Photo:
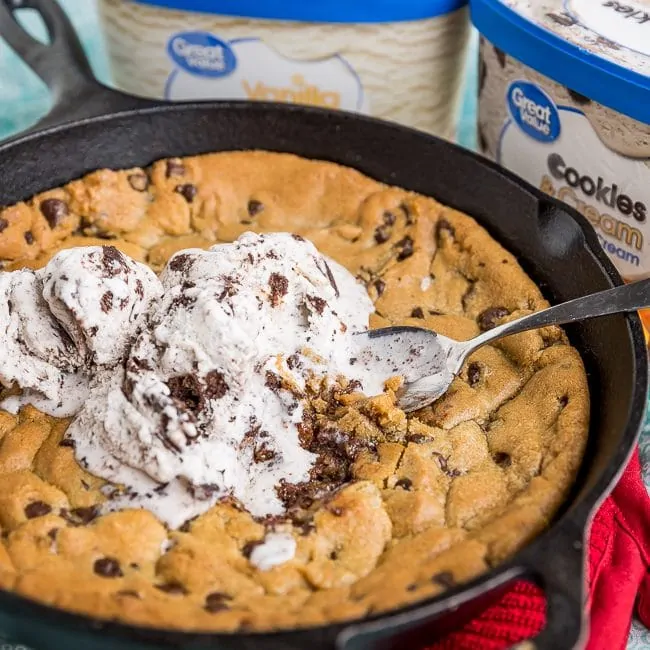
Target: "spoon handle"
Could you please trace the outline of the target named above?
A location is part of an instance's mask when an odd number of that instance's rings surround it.
[[[575,299],[523,317],[496,327],[482,334],[467,342],[472,351],[494,340],[517,333],[550,325],[559,325],[601,316],[642,309],[650,306],[650,278]]]

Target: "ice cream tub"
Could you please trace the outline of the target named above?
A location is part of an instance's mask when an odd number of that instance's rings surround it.
[[[478,138],[481,151],[538,187],[580,211],[594,226],[600,243],[627,282],[650,276],[650,0],[546,0],[542,3],[525,0],[475,0],[471,3],[472,19],[482,35],[480,49]]]
[[[466,0],[337,0],[326,2],[289,0],[100,0],[99,7],[114,84],[123,91],[143,96],[173,100],[214,99],[238,99],[289,102],[359,112],[391,120],[450,138],[455,135],[469,30]]]

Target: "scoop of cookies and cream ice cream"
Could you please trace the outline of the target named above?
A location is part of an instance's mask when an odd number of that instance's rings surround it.
[[[75,415],[66,435],[73,442],[77,459],[88,471],[113,483],[107,508],[146,507],[173,527],[206,510],[220,498],[231,494],[256,517],[284,513],[276,486],[307,481],[317,456],[302,445],[299,432],[307,383],[319,377],[334,382],[344,372],[353,333],[367,329],[373,306],[363,286],[344,268],[321,255],[310,242],[289,234],[259,235],[248,233],[232,244],[177,253],[159,277],[113,248],[72,249],[59,254],[42,270],[0,274],[0,285],[8,299],[18,286],[30,286],[20,310],[5,309],[0,315],[10,344],[0,378],[4,386],[21,386],[22,394],[5,399],[4,407],[31,402],[52,413]]]

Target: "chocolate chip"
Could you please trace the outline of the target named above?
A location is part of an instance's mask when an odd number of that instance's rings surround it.
[[[262,444],[254,449],[253,455],[253,459],[255,463],[259,463],[268,462],[272,460],[276,457],[276,452],[272,449],[267,446],[267,443],[263,442]]]
[[[411,312],[411,317],[413,318],[424,319],[424,313],[422,308],[420,307],[415,307]]]
[[[297,353],[288,357],[286,361],[287,365],[289,369],[300,369],[303,365],[298,354]]]
[[[110,291],[106,291],[102,296],[100,300],[101,309],[104,313],[108,313],[112,309],[113,303],[113,293]]]
[[[563,395],[559,400],[560,405],[563,409],[564,408],[568,405],[569,399],[570,398],[566,395]]]
[[[30,519],[42,516],[49,514],[52,510],[50,505],[42,501],[34,501],[26,506],[24,509],[25,516]]]
[[[179,407],[192,412],[203,410],[205,403],[204,391],[197,376],[192,374],[188,374],[169,378],[167,382],[171,396]]]
[[[437,240],[440,240],[441,236],[445,233],[449,235],[452,239],[455,235],[455,227],[447,220],[442,218],[437,221],[435,228],[435,232]]]
[[[215,613],[229,609],[229,607],[225,602],[232,599],[229,595],[222,592],[214,592],[207,595],[205,599],[204,609],[211,613]]]
[[[76,519],[80,523],[84,525],[88,524],[96,518],[99,514],[99,507],[95,505],[87,507],[81,507],[75,508],[70,511],[70,515]]]
[[[182,584],[178,582],[173,581],[158,585],[155,585],[156,589],[157,589],[165,593],[176,595],[187,595],[189,592]]]
[[[39,207],[41,212],[52,229],[56,227],[60,223],[63,218],[69,214],[69,209],[67,203],[57,198],[50,198],[41,202]]]
[[[375,230],[374,235],[374,239],[377,244],[382,244],[390,239],[391,231],[390,227],[386,225],[381,225],[383,226],[378,226]]]
[[[481,312],[478,316],[477,321],[481,331],[488,331],[496,326],[496,321],[509,314],[510,313],[508,309],[501,306],[490,307]]]
[[[500,49],[493,45],[493,49],[501,67],[505,68],[507,60],[506,54]]]
[[[256,547],[261,545],[264,543],[263,540],[253,540],[246,543],[242,548],[242,554],[245,558],[249,559],[253,551]]]
[[[383,220],[384,224],[389,225],[394,225],[396,221],[396,217],[394,213],[388,210],[383,212]]]
[[[508,453],[502,452],[495,452],[492,456],[494,462],[499,466],[505,469],[511,466],[511,457]]]
[[[269,285],[271,289],[271,303],[273,307],[277,307],[288,292],[288,279],[284,276],[275,272],[269,276]]]
[[[124,576],[119,563],[116,559],[109,557],[105,557],[97,560],[94,563],[93,569],[96,574],[102,577],[111,578],[116,578]]]
[[[471,362],[468,367],[467,372],[468,382],[471,387],[475,387],[479,383],[481,376],[481,366],[476,362]]]
[[[568,14],[563,12],[562,14],[548,13],[545,15],[551,20],[557,24],[568,27],[572,26],[577,22]]]
[[[183,176],[186,170],[184,164],[178,159],[169,159],[166,163],[166,177],[169,178],[173,176]]]
[[[189,533],[193,522],[196,518],[196,516],[187,520],[180,526],[178,530],[181,532],[185,533]]]
[[[399,250],[397,257],[397,261],[402,261],[408,258],[413,255],[414,251],[414,244],[412,239],[410,236],[406,236],[396,244],[396,245]]]
[[[457,584],[454,577],[452,572],[448,571],[442,571],[432,576],[431,580],[436,584],[446,589],[449,589],[453,587]]]
[[[193,263],[193,258],[189,255],[185,253],[175,255],[170,261],[169,264],[169,268],[175,272],[184,273],[188,272],[191,267]]]
[[[123,254],[114,246],[102,246],[102,264],[104,272],[106,273],[108,277],[114,277],[122,273],[128,273],[130,270],[125,258]]]
[[[412,443],[419,444],[431,441],[431,437],[421,434],[409,434],[405,437],[406,442]]]
[[[567,91],[569,95],[577,105],[583,105],[581,106],[587,105],[591,103],[591,99],[577,92],[567,88]]]
[[[192,203],[198,191],[196,186],[192,184],[183,184],[181,185],[177,185],[174,190],[175,192],[181,194],[185,198],[188,203]]]
[[[69,447],[73,448],[75,447],[75,443],[73,439],[68,438],[64,438],[59,442],[59,446],[64,447]]]
[[[412,592],[417,590],[417,585],[412,583],[413,584],[409,584],[406,588],[407,591]]]
[[[378,297],[380,297],[384,292],[386,285],[385,281],[381,279],[378,279],[374,281],[374,286],[377,292]]]
[[[26,242],[28,245],[32,245],[34,242],[34,237],[32,231],[28,231],[24,233],[24,238]]]
[[[143,192],[147,190],[149,186],[149,181],[147,175],[143,173],[135,173],[127,176],[127,180],[132,189],[139,192]]]
[[[247,209],[249,216],[255,216],[264,210],[264,204],[257,200],[252,199],[248,201]]]
[[[49,538],[53,541],[55,541],[58,534],[59,529],[57,528],[53,528],[49,530],[47,534]]]
[[[293,233],[291,234],[292,238],[297,241],[304,242],[305,240],[303,236]]]
[[[433,452],[432,456],[433,455],[438,461],[439,466],[443,473],[449,477],[452,478],[456,477],[460,475],[460,471],[455,469],[450,468],[448,464],[448,458],[444,456],[438,452]]]
[[[408,478],[401,478],[396,482],[395,487],[399,487],[402,488],[407,491],[410,491],[412,487],[412,480]]]
[[[9,225],[9,223],[6,219],[2,218],[0,218],[0,233],[4,231]]]

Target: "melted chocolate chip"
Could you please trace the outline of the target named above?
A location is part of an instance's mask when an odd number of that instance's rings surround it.
[[[442,218],[437,221],[435,228],[436,237],[439,242],[443,234],[447,234],[453,239],[455,235],[455,227],[447,220]]]
[[[383,221],[385,225],[391,226],[395,224],[396,220],[396,216],[393,212],[386,210],[388,211],[384,211],[383,216]]]
[[[227,384],[222,373],[215,370],[208,372],[205,378],[205,396],[209,399],[220,399],[225,396],[230,387]]]
[[[135,173],[127,176],[127,180],[132,189],[139,192],[143,192],[147,190],[149,186],[149,181],[147,175],[143,173]]]
[[[100,304],[102,312],[107,313],[112,309],[113,303],[113,293],[110,291],[106,291],[102,296],[100,300]]]
[[[26,242],[28,245],[32,245],[34,242],[34,237],[32,231],[28,231],[24,233],[24,238]]]
[[[34,501],[26,506],[24,509],[24,513],[27,518],[30,519],[42,516],[49,514],[52,510],[50,505],[42,501]]]
[[[422,308],[420,307],[415,307],[411,312],[410,316],[413,318],[424,319],[424,313]]]
[[[569,397],[567,395],[563,395],[559,400],[560,405],[563,409],[564,408],[568,405],[569,401]]]
[[[444,571],[436,574],[432,576],[431,580],[436,584],[446,589],[449,589],[453,587],[457,584],[454,577],[452,572],[448,571]]]
[[[51,198],[45,200],[40,203],[40,210],[47,222],[49,226],[53,229],[60,223],[63,218],[69,214],[69,209],[67,203],[57,198]]]
[[[408,478],[401,478],[396,482],[395,487],[398,487],[403,489],[407,491],[410,491],[412,487],[412,480]]]
[[[176,595],[187,595],[189,592],[181,583],[173,581],[158,585],[155,585],[156,589],[165,593]]]
[[[249,216],[255,216],[264,210],[264,204],[257,200],[252,199],[248,201],[247,209]]]
[[[229,606],[225,602],[232,599],[229,595],[222,592],[214,592],[207,595],[205,599],[204,609],[211,613],[215,613],[229,609]]]
[[[382,244],[386,242],[390,239],[391,231],[390,227],[386,225],[381,225],[383,226],[378,226],[375,230],[374,235],[374,239],[377,244]]]
[[[69,447],[73,448],[75,447],[75,443],[73,439],[69,438],[64,438],[59,442],[59,446],[64,447]]]
[[[178,159],[169,159],[166,163],[166,177],[169,178],[173,176],[183,176],[186,170],[184,164]]]
[[[105,557],[99,559],[94,562],[93,569],[96,574],[102,577],[109,578],[116,578],[124,576],[117,558]]]
[[[433,456],[437,459],[439,466],[443,473],[449,477],[452,478],[456,477],[460,475],[460,471],[450,468],[448,464],[448,458],[437,452],[433,452]]]
[[[501,306],[490,307],[481,312],[478,316],[477,321],[481,331],[486,331],[495,327],[498,320],[510,313],[508,309]]]
[[[9,223],[6,219],[2,218],[0,218],[0,233],[4,231],[9,225]]]
[[[75,508],[70,511],[70,515],[76,519],[80,524],[86,525],[95,519],[99,514],[99,507],[95,505],[93,506],[85,507],[81,507]]]
[[[317,296],[313,296],[309,295],[311,296],[307,296],[307,299],[314,308],[319,315],[321,315],[328,303],[323,299]]]
[[[250,559],[252,553],[255,548],[263,544],[263,540],[253,540],[246,543],[242,548],[242,554],[245,558]]]
[[[481,376],[481,366],[476,362],[471,362],[468,367],[467,372],[468,382],[471,387],[475,387],[479,383]]]
[[[374,286],[377,292],[378,297],[380,297],[384,292],[386,285],[385,281],[381,279],[378,279],[374,281]]]
[[[197,194],[198,191],[196,186],[192,184],[183,184],[181,185],[177,185],[174,190],[177,193],[183,196],[188,203],[192,203]]]
[[[402,261],[412,256],[414,252],[414,244],[412,239],[410,236],[406,236],[396,244],[396,245],[399,250],[397,257],[397,261]]]
[[[270,275],[269,284],[271,291],[271,303],[273,307],[277,307],[288,292],[288,281],[286,277],[278,273],[275,272]]]
[[[505,469],[509,467],[512,462],[511,457],[508,453],[502,452],[497,452],[492,455],[492,457],[495,463],[499,466]]]

